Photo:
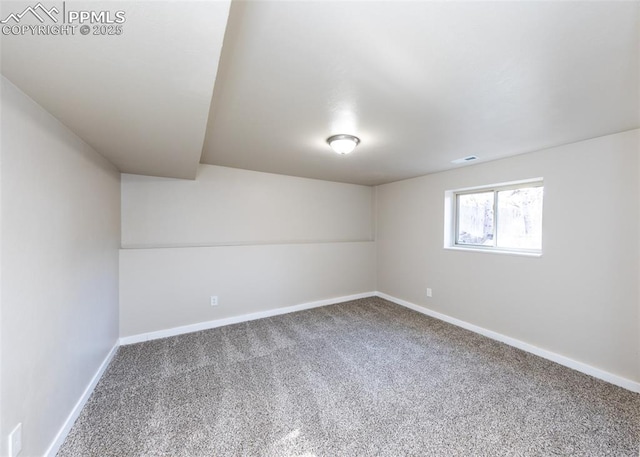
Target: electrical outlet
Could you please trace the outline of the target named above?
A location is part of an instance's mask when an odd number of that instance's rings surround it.
[[[432,296],[432,290],[431,288],[427,288],[427,292],[426,293],[427,297],[431,298]]]
[[[9,457],[17,457],[22,449],[22,438],[21,433],[22,429],[22,425],[20,422],[12,431],[9,436]]]
[[[213,306],[217,306],[218,304],[218,296],[211,296],[210,299],[210,305]]]

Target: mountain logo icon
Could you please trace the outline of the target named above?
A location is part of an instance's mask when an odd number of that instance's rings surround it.
[[[12,12],[8,17],[3,20],[0,20],[0,23],[5,24],[12,20],[13,20],[18,24],[22,18],[29,13],[36,17],[41,23],[44,23],[46,18],[47,17],[57,23],[58,19],[53,14],[59,14],[59,11],[55,6],[50,9],[45,8],[40,2],[33,6],[29,6],[22,12],[17,14]]]

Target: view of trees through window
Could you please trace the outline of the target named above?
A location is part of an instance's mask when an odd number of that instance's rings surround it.
[[[456,195],[457,218],[456,225],[456,244],[494,247],[507,249],[526,250],[541,250],[542,240],[542,225],[543,187],[539,184],[533,184],[528,187],[497,188],[489,190],[482,190],[475,193],[461,193]]]

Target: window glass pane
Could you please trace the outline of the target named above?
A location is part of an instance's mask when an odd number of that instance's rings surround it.
[[[498,247],[505,248],[532,249],[540,250],[542,246],[542,218],[543,196],[543,187],[531,187],[509,190],[498,191],[498,208],[497,215],[498,219],[497,226],[498,230],[497,239]]]
[[[493,246],[494,234],[494,193],[491,191],[471,194],[462,194],[457,196],[458,220],[457,235],[456,239],[458,244],[475,245]]]

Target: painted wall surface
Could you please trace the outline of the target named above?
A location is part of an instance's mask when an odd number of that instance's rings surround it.
[[[352,241],[372,241],[373,191],[371,187],[332,182],[200,164],[197,180],[191,181],[122,174],[122,247],[202,246],[206,245]]]
[[[631,380],[640,381],[640,321],[638,284],[639,270],[639,174],[640,132],[634,130],[484,164],[480,164],[377,187],[377,284],[380,291],[590,365]],[[444,250],[444,191],[537,177],[544,177],[543,256],[538,258],[480,252]],[[433,298],[426,298],[426,287],[433,288]]]
[[[190,181],[122,175],[122,249],[120,255],[120,335],[127,336],[305,303],[375,290],[375,244],[373,240],[374,188],[206,165],[201,165],[196,181]],[[213,308],[209,302],[211,295],[218,295],[220,304]]]
[[[263,245],[154,249],[125,249],[121,251],[120,264],[121,336],[127,336],[257,312],[375,290],[375,246],[373,242],[346,242],[279,245]],[[210,306],[210,295],[219,296],[219,306]]]
[[[17,423],[22,422],[23,449],[20,455],[29,456],[43,455],[117,339],[118,333],[118,255],[120,224],[120,194],[119,174],[110,164],[48,113],[2,77],[1,96],[2,101],[1,138],[2,160],[1,180],[2,210],[1,268],[3,272],[1,290],[1,376],[2,456],[7,452],[7,435]]]

